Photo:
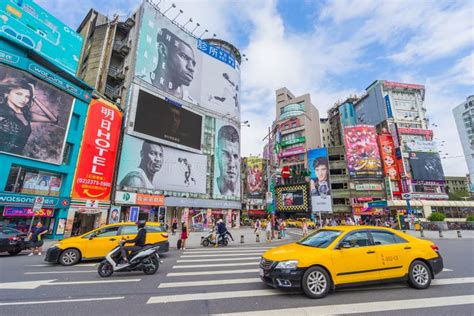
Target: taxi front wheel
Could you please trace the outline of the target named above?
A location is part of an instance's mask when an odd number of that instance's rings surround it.
[[[302,287],[304,292],[308,297],[316,299],[322,298],[328,295],[329,291],[331,287],[331,280],[328,274],[325,269],[316,266],[311,268],[307,269],[303,276],[302,283]]]
[[[415,289],[425,289],[429,287],[431,282],[431,272],[429,267],[423,262],[419,260],[415,260],[410,266],[408,279],[408,283]]]

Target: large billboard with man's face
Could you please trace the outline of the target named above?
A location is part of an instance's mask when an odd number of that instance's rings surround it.
[[[129,128],[129,132],[134,135],[176,147],[193,151],[199,151],[201,148],[201,138],[203,117],[200,115],[185,108],[178,104],[166,100],[147,91],[135,86],[132,99],[132,111],[130,119],[133,123],[133,127]]]
[[[344,127],[344,142],[346,150],[347,162],[347,168],[351,178],[378,178],[382,177],[382,167],[379,150],[377,142],[377,134],[374,126],[364,125]]]
[[[147,189],[151,191],[162,190],[195,193],[206,193],[206,182],[207,156],[179,150],[156,143],[130,136],[126,134],[124,137],[118,177],[118,188],[123,189],[130,188]]]
[[[191,36],[180,29],[148,3],[144,2],[142,9],[142,16],[136,57],[135,76],[176,98],[194,104],[199,105],[217,113],[235,118],[240,116],[239,96],[240,92],[240,72],[238,64],[228,51]]]
[[[318,148],[316,149],[312,149],[308,151],[308,162],[310,173],[310,189],[312,209],[313,212],[332,212],[331,188],[329,176],[328,152],[327,148]]]
[[[23,71],[11,68],[0,64],[0,152],[16,155],[49,163],[56,164],[62,164],[64,146],[73,105],[74,99],[71,95],[63,92],[56,88],[37,79]]]
[[[220,120],[216,120],[216,130],[214,168],[213,198],[229,198],[240,199],[240,140],[239,129],[234,125],[228,122]]]

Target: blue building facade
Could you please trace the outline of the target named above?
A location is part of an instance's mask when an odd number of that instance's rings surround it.
[[[33,205],[36,197],[44,197],[43,205],[40,211],[35,213],[34,222],[41,221],[49,230],[47,238],[61,239],[64,234],[68,209],[70,202],[70,194],[88,107],[93,89],[72,75],[69,69],[63,69],[32,49],[18,43],[0,33],[0,225],[4,227],[12,227],[26,232],[33,219]]]

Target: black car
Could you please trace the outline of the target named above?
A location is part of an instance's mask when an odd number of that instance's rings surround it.
[[[28,249],[28,241],[26,238],[26,234],[18,230],[12,228],[6,227],[0,227],[0,252],[7,252],[11,255],[16,255],[25,249]]]

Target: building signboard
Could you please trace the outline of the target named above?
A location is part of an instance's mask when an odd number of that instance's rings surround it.
[[[35,202],[36,196],[30,195],[18,194],[12,193],[0,192],[0,205],[21,206],[33,206]],[[47,208],[61,208],[69,206],[70,202],[70,197],[56,197],[44,196],[43,204],[42,207]]]
[[[276,204],[276,211],[293,211],[307,212],[311,211],[310,205],[308,184],[306,183],[301,184],[287,185],[275,186]]]
[[[36,217],[53,217],[54,213],[54,209],[50,208],[42,208],[36,211],[33,211],[33,209],[29,207],[14,207],[6,206],[4,209],[3,215],[6,217],[33,217],[33,215]]]
[[[279,155],[281,157],[286,157],[300,154],[304,154],[306,151],[306,150],[303,146],[299,146],[297,147],[292,148],[281,152]]]
[[[358,183],[360,184],[355,184],[355,190],[358,191],[379,191],[383,190],[382,184],[376,183]]]
[[[305,138],[303,135],[302,137],[298,137],[293,139],[285,140],[281,142],[281,146],[283,147],[299,143],[301,143],[305,142]]]

